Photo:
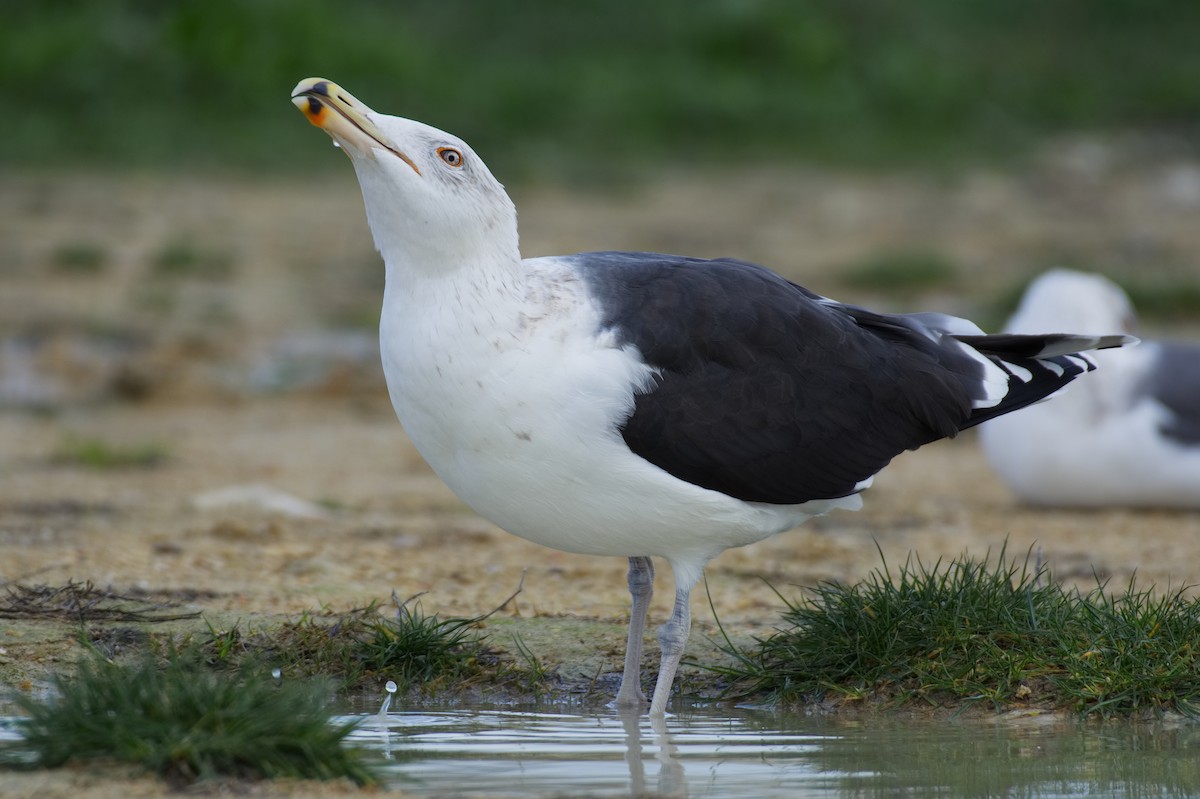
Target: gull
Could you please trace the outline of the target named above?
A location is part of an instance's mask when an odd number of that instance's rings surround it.
[[[1128,336],[986,336],[971,322],[940,314],[885,315],[820,296],[763,267],[727,257],[713,260],[644,252],[595,252],[522,259],[514,204],[480,157],[462,139],[420,122],[374,112],[332,81],[309,77],[295,86],[291,101],[349,156],[358,177],[370,229],[387,271],[380,322],[381,358],[392,404],[409,438],[439,477],[473,510],[513,535],[573,553],[626,557],[632,604],[623,675],[614,703],[619,709],[644,709],[640,670],[647,613],[653,590],[655,556],[668,562],[675,579],[675,599],[670,619],[659,629],[660,667],[648,713],[663,717],[690,629],[690,594],[708,562],[722,551],[780,534],[819,514],[861,507],[860,493],[895,455],[1041,399],[1093,367],[1080,351],[1128,344]]]
[[[990,422],[979,429],[985,457],[1020,500],[1028,505],[1067,507],[1143,507],[1200,509],[1200,344],[1192,342],[1143,340],[1139,347],[1096,353],[1093,357],[1101,369],[1060,398]],[[1035,333],[1067,326],[1082,333],[1133,329],[1137,316],[1128,295],[1115,283],[1100,275],[1054,268],[1032,281],[1005,329],[1017,333]]]

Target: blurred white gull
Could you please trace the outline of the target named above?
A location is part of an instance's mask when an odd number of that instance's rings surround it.
[[[670,563],[677,587],[671,619],[660,629],[661,661],[649,713],[663,716],[690,627],[690,594],[708,561],[726,549],[757,542],[836,508],[858,509],[860,491],[896,455],[1042,398],[1093,367],[1078,350],[1127,344],[1127,336],[986,336],[970,322],[938,314],[883,315],[824,298],[751,263],[646,253],[606,252],[521,259],[515,207],[483,162],[462,139],[418,122],[373,112],[334,83],[314,77],[297,85],[292,101],[350,157],[360,182],[369,224],[387,269],[380,332],[383,368],[394,407],[412,442],[439,476],[476,512],[511,533],[550,547],[578,553],[626,557],[633,606],[618,707],[641,709],[640,663],[656,555]]]
[[[1062,395],[981,425],[980,434],[986,458],[1023,503],[1044,506],[1200,508],[1200,345],[1143,340],[1139,346],[1093,354],[1099,370],[1072,384]],[[1041,274],[1029,287],[1005,331],[1032,334],[1066,329],[1083,334],[1133,329],[1136,314],[1128,297],[1115,283],[1099,275],[1060,269]]]

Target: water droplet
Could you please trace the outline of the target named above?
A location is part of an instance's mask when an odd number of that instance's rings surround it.
[[[391,680],[386,682],[385,687],[388,692],[381,705],[378,715],[383,718],[387,713],[393,700],[394,695],[397,690],[397,686],[395,682]]]

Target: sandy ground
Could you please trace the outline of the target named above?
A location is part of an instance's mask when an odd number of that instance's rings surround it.
[[[11,582],[60,584],[69,579],[197,601],[203,608],[253,613],[296,613],[327,605],[338,610],[423,591],[427,610],[466,615],[489,611],[526,579],[511,611],[528,616],[569,614],[617,621],[627,612],[623,561],[558,553],[505,534],[472,514],[427,470],[382,400],[371,405],[310,398],[253,400],[220,405],[115,405],[56,417],[0,417],[0,431],[20,455],[4,457],[4,577]],[[722,620],[735,625],[770,625],[779,603],[764,579],[788,593],[821,580],[856,581],[881,564],[877,547],[893,567],[913,553],[925,562],[965,554],[1038,551],[1059,578],[1094,584],[1093,572],[1120,585],[1137,572],[1139,582],[1176,586],[1197,581],[1200,558],[1200,514],[1183,512],[1031,510],[1019,507],[992,475],[972,435],[904,455],[878,478],[859,513],[838,512],[784,535],[720,556],[709,569],[709,587]],[[171,442],[168,461],[149,469],[95,469],[54,463],[65,429],[75,434]],[[314,501],[314,519],[264,509],[256,500],[223,502],[215,492],[234,486],[268,487]],[[662,619],[670,610],[669,581],[661,577],[653,613]]]
[[[524,590],[504,612],[524,618],[585,618],[620,624],[627,611],[623,561],[554,552],[509,536],[473,515],[428,471],[394,418],[379,374],[371,331],[382,278],[349,176],[311,183],[204,178],[27,175],[0,180],[0,588],[77,580],[179,601],[209,613],[252,619],[325,607],[339,610],[422,592],[425,610],[466,615],[490,611],[524,579]],[[758,259],[828,295],[904,310],[978,311],[1021,277],[1058,263],[1115,263],[1194,274],[1200,253],[1200,164],[1167,150],[1074,141],[1011,173],[978,171],[947,177],[832,175],[823,173],[674,175],[598,195],[566,187],[515,187],[527,255],[602,248],[654,249]],[[1122,586],[1136,571],[1140,585],[1179,586],[1200,581],[1200,514],[1147,511],[1037,511],[1019,507],[990,471],[972,434],[902,456],[877,479],[860,513],[841,513],[717,559],[708,570],[708,586],[723,623],[740,634],[769,632],[781,606],[770,585],[791,596],[821,580],[854,581],[889,562],[1033,550],[1063,579],[1091,587],[1096,575]],[[940,251],[962,266],[955,282],[915,297],[849,292],[838,271],[875,252]],[[10,686],[40,679],[75,647],[69,626],[0,618],[0,674]],[[164,459],[147,467],[86,467],[66,457],[80,441],[99,441],[114,449],[155,444]],[[82,775],[61,784],[11,783],[18,795],[68,795]],[[282,513],[263,506],[263,488],[309,503]],[[670,607],[669,582],[662,574],[651,617],[665,619]],[[701,596],[694,607],[697,631],[716,630]],[[216,492],[233,487],[258,490],[258,499],[240,503]],[[552,664],[563,654],[540,652]]]

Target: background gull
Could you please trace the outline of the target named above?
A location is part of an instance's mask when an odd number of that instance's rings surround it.
[[[633,609],[618,707],[641,708],[640,660],[656,555],[670,563],[676,582],[675,610],[659,634],[662,661],[649,712],[662,716],[690,628],[690,593],[708,561],[725,549],[753,543],[835,509],[857,509],[862,491],[893,456],[1041,399],[1093,367],[1078,350],[1127,344],[1126,336],[985,336],[973,323],[940,314],[889,315],[839,303],[802,288],[759,266],[731,259],[706,260],[654,253],[602,252],[530,259],[520,257],[515,209],[501,185],[465,141],[422,123],[374,112],[333,83],[313,77],[295,87],[292,101],[348,154],[358,175],[370,228],[387,269],[380,333],[384,369],[394,409],[414,444],[438,475],[473,509],[507,531],[544,545],[578,553],[628,557]]]
[[[981,438],[988,461],[1019,498],[1028,504],[1054,506],[1128,506],[1200,508],[1200,345],[1177,342],[1143,341],[1140,346],[1093,355],[1101,368],[1050,402],[1039,404],[981,426]],[[1045,273],[1030,284],[1005,330],[1015,333],[1031,333],[1068,328],[1085,334],[1133,328],[1136,314],[1127,295],[1119,286],[1102,276],[1061,269]]]

